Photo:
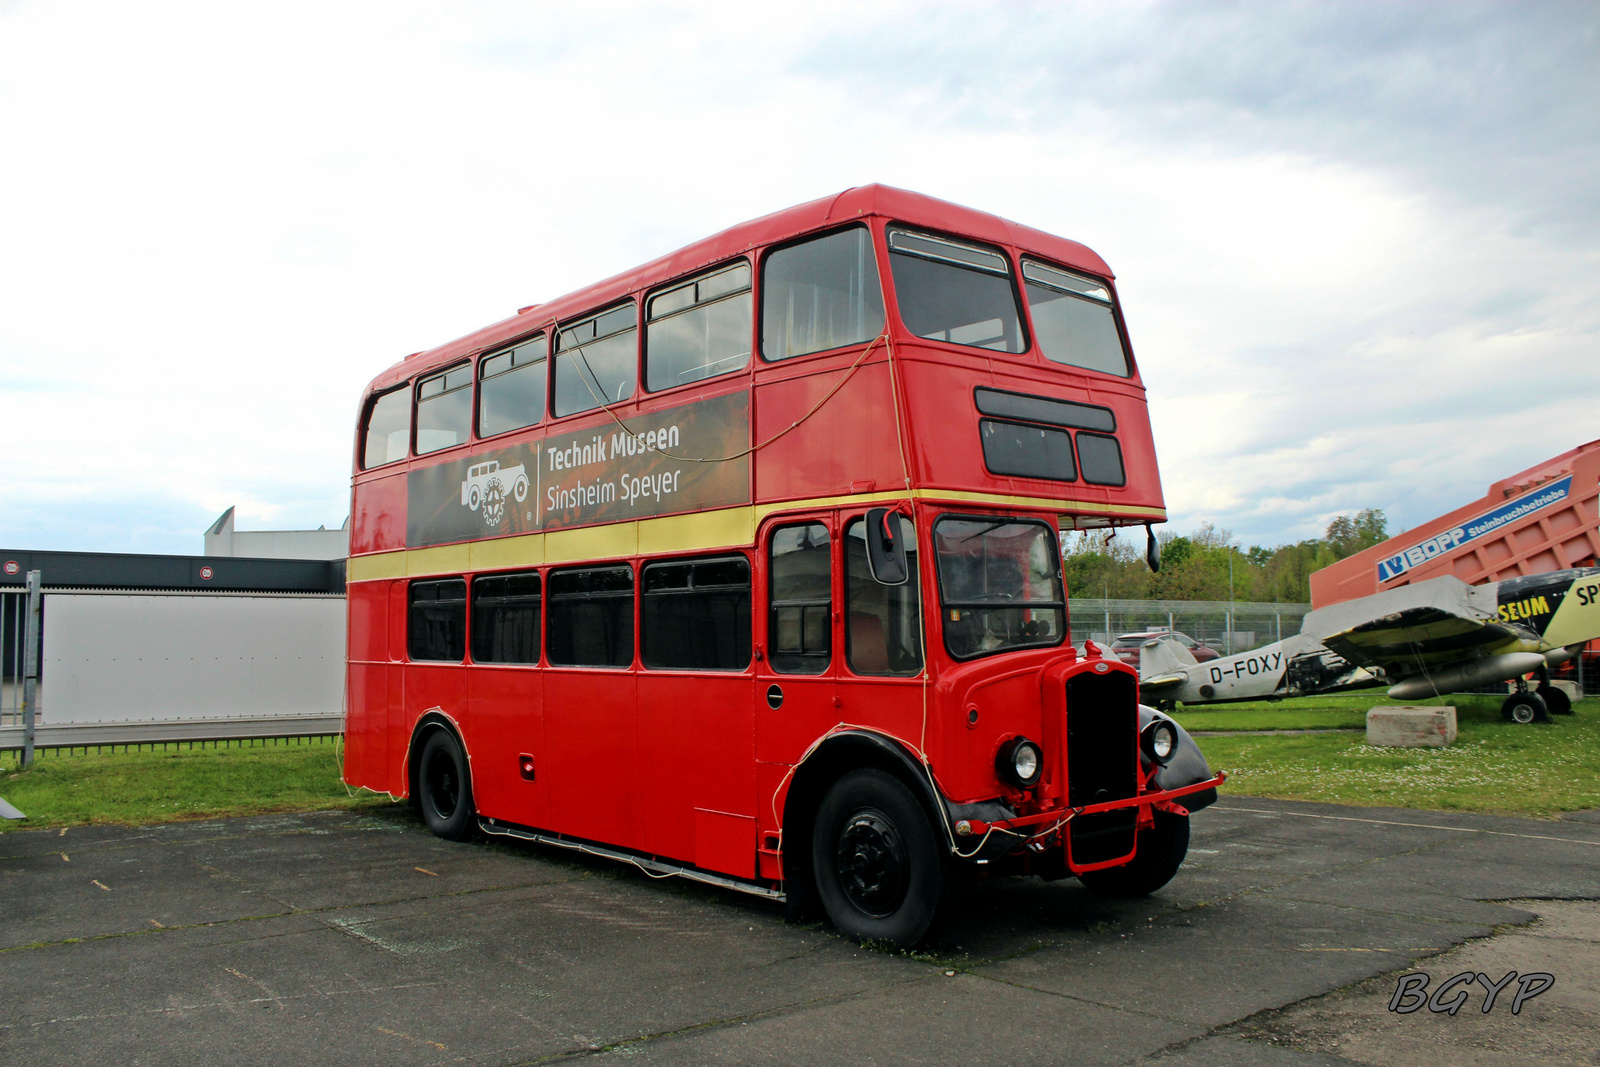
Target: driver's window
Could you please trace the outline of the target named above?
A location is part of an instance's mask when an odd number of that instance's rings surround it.
[[[864,518],[854,519],[845,530],[847,617],[847,660],[853,673],[865,675],[915,675],[921,670],[923,663],[920,608],[920,588],[915,527],[903,514],[894,516],[900,524],[900,538],[906,547],[909,578],[902,586],[882,586],[872,576],[868,561]]]

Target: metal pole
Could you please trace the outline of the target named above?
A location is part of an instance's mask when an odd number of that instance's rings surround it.
[[[1234,641],[1233,633],[1234,627],[1234,569],[1233,550],[1230,544],[1229,549],[1229,598],[1228,629],[1226,642],[1228,649],[1228,654],[1232,655],[1234,651],[1233,645]]]
[[[41,571],[29,570],[26,577],[27,602],[24,643],[23,730],[23,748],[21,767],[27,768],[33,762],[39,665],[38,660],[41,612]]]

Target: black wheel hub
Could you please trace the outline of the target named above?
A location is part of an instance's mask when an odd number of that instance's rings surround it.
[[[839,834],[836,851],[835,869],[838,883],[852,904],[867,915],[880,918],[894,914],[906,896],[909,861],[905,842],[894,822],[881,812],[865,808],[846,820]]]
[[[455,812],[459,799],[459,781],[454,764],[444,753],[434,755],[425,771],[429,800],[440,818],[449,819]]]

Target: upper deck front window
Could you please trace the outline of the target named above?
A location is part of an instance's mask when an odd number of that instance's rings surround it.
[[[963,517],[940,518],[934,529],[946,648],[957,659],[1016,648],[1058,645],[1065,635],[1065,599],[1053,532],[1045,523],[1023,519]]]
[[[767,360],[779,360],[868,341],[880,334],[885,324],[881,288],[870,236],[865,227],[858,226],[779,249],[767,256],[763,269],[762,354]]]
[[[892,227],[888,233],[891,263],[901,318],[908,330],[921,337],[1010,353],[1020,353],[1027,347],[1009,261],[1003,253],[981,246]]]
[[[1022,270],[1038,345],[1045,357],[1055,362],[1125,377],[1131,377],[1131,371],[1114,316],[1111,290],[1104,281],[1024,258]]]

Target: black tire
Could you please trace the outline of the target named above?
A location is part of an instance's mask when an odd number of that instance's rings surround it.
[[[1154,826],[1138,833],[1134,859],[1124,866],[1083,873],[1077,876],[1086,888],[1099,895],[1118,897],[1138,897],[1147,895],[1163,887],[1174,877],[1186,856],[1190,836],[1189,817],[1158,811],[1154,813]]]
[[[1552,715],[1570,715],[1574,714],[1571,701],[1566,692],[1553,685],[1541,684],[1534,692],[1545,702],[1548,712]]]
[[[831,787],[818,810],[812,841],[813,868],[820,900],[834,926],[851,938],[889,942],[910,949],[928,937],[953,909],[957,885],[947,852],[925,810],[905,783],[884,771],[866,768],[849,772]]]
[[[1549,721],[1549,714],[1546,702],[1536,693],[1532,692],[1512,693],[1502,705],[1502,716],[1506,721],[1521,724],[1544,723]]]
[[[476,828],[467,760],[459,743],[449,731],[439,728],[430,731],[418,761],[417,787],[423,819],[431,832],[444,839],[458,841],[468,838]]]

